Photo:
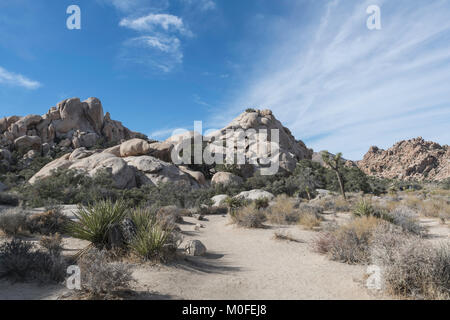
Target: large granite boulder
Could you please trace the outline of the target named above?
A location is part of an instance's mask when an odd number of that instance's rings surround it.
[[[211,182],[213,186],[216,185],[222,185],[226,186],[231,185],[238,185],[242,183],[243,183],[243,179],[240,177],[228,172],[217,172],[212,178]]]

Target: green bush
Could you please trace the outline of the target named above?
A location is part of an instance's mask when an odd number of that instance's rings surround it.
[[[110,175],[106,171],[102,171],[93,177],[87,175],[73,170],[57,170],[49,177],[37,180],[34,184],[27,184],[20,187],[17,190],[22,196],[24,204],[33,207],[41,207],[50,203],[69,204],[86,204],[96,200],[110,198],[116,198],[120,197],[120,190],[113,187],[113,182]]]

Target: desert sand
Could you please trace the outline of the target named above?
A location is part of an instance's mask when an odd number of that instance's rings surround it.
[[[135,264],[134,275],[137,281],[134,288],[139,294],[132,297],[139,299],[296,299],[378,299],[389,298],[379,293],[371,291],[365,287],[365,273],[366,267],[349,265],[331,261],[313,251],[310,242],[317,236],[317,232],[303,230],[298,226],[269,226],[265,229],[243,229],[231,224],[227,215],[206,216],[206,221],[201,221],[202,228],[196,230],[195,225],[200,222],[190,217],[184,217],[185,222],[180,225],[183,236],[183,244],[190,239],[199,239],[206,245],[208,252],[204,257],[181,256],[167,265]],[[35,284],[12,284],[5,281],[0,281],[0,299],[62,299],[70,297],[71,292],[62,285],[42,286]],[[87,242],[67,237],[64,241],[65,254],[72,254],[86,246]],[[276,230],[289,235],[297,241],[275,240],[274,235]],[[75,207],[67,207],[66,212],[70,216]]]

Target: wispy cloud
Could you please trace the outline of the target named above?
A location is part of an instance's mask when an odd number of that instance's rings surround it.
[[[120,21],[119,26],[126,27],[137,31],[146,32],[157,32],[161,31],[170,32],[178,32],[182,34],[192,34],[189,30],[185,28],[182,18],[169,14],[150,14],[137,18],[125,18]]]
[[[183,58],[183,54],[180,48],[180,40],[175,37],[167,36],[160,34],[148,35],[132,38],[126,41],[122,53],[122,58],[131,62],[143,65],[166,73],[171,71],[178,65],[182,63]]]
[[[149,134],[149,138],[153,139],[160,140],[168,138],[172,136],[179,131],[176,131],[181,129],[177,128],[165,128],[167,129],[162,129],[154,131]]]
[[[112,0],[103,0],[108,2],[113,5],[121,12],[126,15],[119,21],[119,26],[133,30],[140,33],[140,36],[131,38],[124,42],[124,46],[119,56],[121,60],[127,63],[136,63],[144,66],[151,70],[161,71],[165,73],[170,72],[183,63],[182,39],[194,36],[183,20],[183,18],[172,14],[161,12],[168,9],[169,5],[169,1],[133,0],[128,1]]]
[[[183,2],[187,5],[196,7],[197,8],[202,11],[207,11],[216,9],[216,3],[212,0],[180,0]]]
[[[40,87],[41,87],[41,83],[37,81],[32,80],[20,74],[14,73],[7,70],[2,67],[0,67],[0,84],[4,84],[12,86],[17,86],[22,87],[26,89],[36,89]]]
[[[255,72],[249,81],[247,87],[232,104],[241,108],[251,104],[270,108],[291,129],[298,139],[302,139],[317,150],[327,149],[332,152],[343,151],[347,158],[360,159],[371,144],[388,147],[398,140],[420,136],[443,143],[450,142],[450,93],[448,89],[450,81],[450,3],[446,1],[421,2],[418,6],[415,1],[334,1],[323,6],[311,25],[299,27],[298,20],[291,23],[292,37],[284,43],[277,43],[268,49],[267,60],[259,61],[258,66],[264,64],[264,72]],[[371,31],[366,28],[366,8],[372,4],[380,4],[382,15],[382,30]],[[305,40],[305,30],[313,30]]]
[[[157,12],[165,10],[169,7],[169,0],[97,0],[98,2],[112,5],[118,10],[126,14],[135,14],[141,12],[148,11]]]

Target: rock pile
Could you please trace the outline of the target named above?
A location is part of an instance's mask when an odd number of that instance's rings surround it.
[[[357,163],[358,167],[367,174],[383,178],[393,179],[414,180],[434,180],[439,181],[450,177],[450,147],[447,145],[442,146],[435,142],[427,141],[420,137],[410,140],[398,142],[394,146],[387,150],[380,149],[375,146],[371,147],[363,159]]]

